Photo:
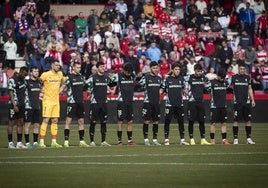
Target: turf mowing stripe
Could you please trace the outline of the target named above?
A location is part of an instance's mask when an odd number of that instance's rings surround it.
[[[29,165],[31,164],[36,165],[34,164],[41,165],[46,165],[50,164],[55,165],[150,165],[157,166],[166,165],[189,166],[232,166],[268,166],[268,164],[266,163],[251,163],[253,164],[247,163],[143,163],[145,162],[139,163],[133,163],[129,162],[125,163],[109,162],[39,162],[33,162],[35,161],[29,162],[18,162],[20,161],[15,162],[9,161],[5,161],[7,162],[0,162],[0,164],[20,164],[24,165],[25,164]]]
[[[235,152],[233,153],[187,153],[169,154],[137,154],[115,155],[88,155],[70,156],[29,156],[15,157],[17,156],[11,157],[0,157],[0,160],[9,159],[32,159],[51,158],[100,158],[121,157],[142,157],[151,156],[155,157],[162,156],[197,156],[204,155],[202,156],[213,155],[267,155],[268,153],[268,152]]]

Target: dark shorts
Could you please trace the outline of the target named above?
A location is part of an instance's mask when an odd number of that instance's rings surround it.
[[[36,123],[40,123],[41,121],[40,122],[41,118],[40,119],[41,115],[41,110],[37,109],[25,109],[25,113],[24,120],[26,122]]]
[[[227,109],[225,108],[212,108],[210,111],[210,122],[213,123],[226,123],[227,119]]]
[[[234,107],[234,121],[239,121],[244,120],[246,122],[251,120],[251,108],[250,104],[240,105],[242,104],[235,104]]]
[[[189,121],[205,121],[205,109],[204,102],[189,102],[188,105],[188,117]]]
[[[97,103],[99,104],[90,104],[90,109],[89,116],[91,121],[95,121],[100,120],[100,122],[108,121],[107,120],[107,115],[108,117],[107,108],[107,103],[99,103],[101,104]]]
[[[73,118],[76,117],[80,119],[80,118],[84,118],[85,116],[84,103],[68,103],[67,106],[67,117]]]
[[[160,104],[156,104],[144,103],[143,105],[142,114],[143,118],[145,121],[150,120],[155,121],[159,121],[160,117]]]
[[[133,103],[131,102],[118,102],[117,107],[117,117],[119,121],[121,121],[125,120],[129,121],[133,120]]]
[[[165,119],[169,119],[170,120],[174,117],[176,119],[184,119],[184,111],[183,107],[175,106],[166,106],[165,109]]]
[[[24,120],[25,108],[24,106],[18,106],[19,110],[19,112],[15,112],[13,105],[9,105],[9,115],[8,113],[9,117],[9,120],[15,120],[23,118]]]

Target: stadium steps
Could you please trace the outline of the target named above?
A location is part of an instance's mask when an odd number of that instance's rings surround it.
[[[26,62],[24,58],[25,57],[17,57],[15,64],[15,69],[18,73],[20,68],[20,67],[25,66],[26,66]]]

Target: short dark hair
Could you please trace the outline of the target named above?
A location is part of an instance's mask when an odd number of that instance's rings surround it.
[[[22,72],[28,72],[28,68],[26,66],[22,66],[19,70],[20,74]]]
[[[197,63],[197,64],[194,65],[194,70],[202,70],[203,69],[201,65]]]
[[[102,65],[104,65],[104,63],[100,61],[98,62],[97,62],[96,66],[97,68]]]
[[[36,69],[40,70],[39,69],[39,68],[35,66],[33,66],[30,68],[30,72],[31,72]]]
[[[222,78],[223,79],[225,79],[226,75],[226,70],[224,68],[220,68],[218,72],[218,76]]]
[[[158,63],[156,61],[153,61],[150,63],[150,67],[157,66],[158,66]]]
[[[129,63],[125,63],[123,67],[123,70],[129,73],[132,73],[133,71],[133,66]]]
[[[176,63],[172,64],[171,68],[172,70],[177,67],[181,68],[181,65],[179,63]]]

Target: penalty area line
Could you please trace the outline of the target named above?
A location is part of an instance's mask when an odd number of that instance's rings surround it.
[[[29,162],[15,161],[1,161],[0,164],[6,164],[13,165],[11,164],[18,165],[20,164],[25,165],[137,165],[160,166],[268,166],[268,163],[178,163],[174,162],[170,163],[157,163],[137,162],[52,162],[54,161],[47,162],[33,161]]]

